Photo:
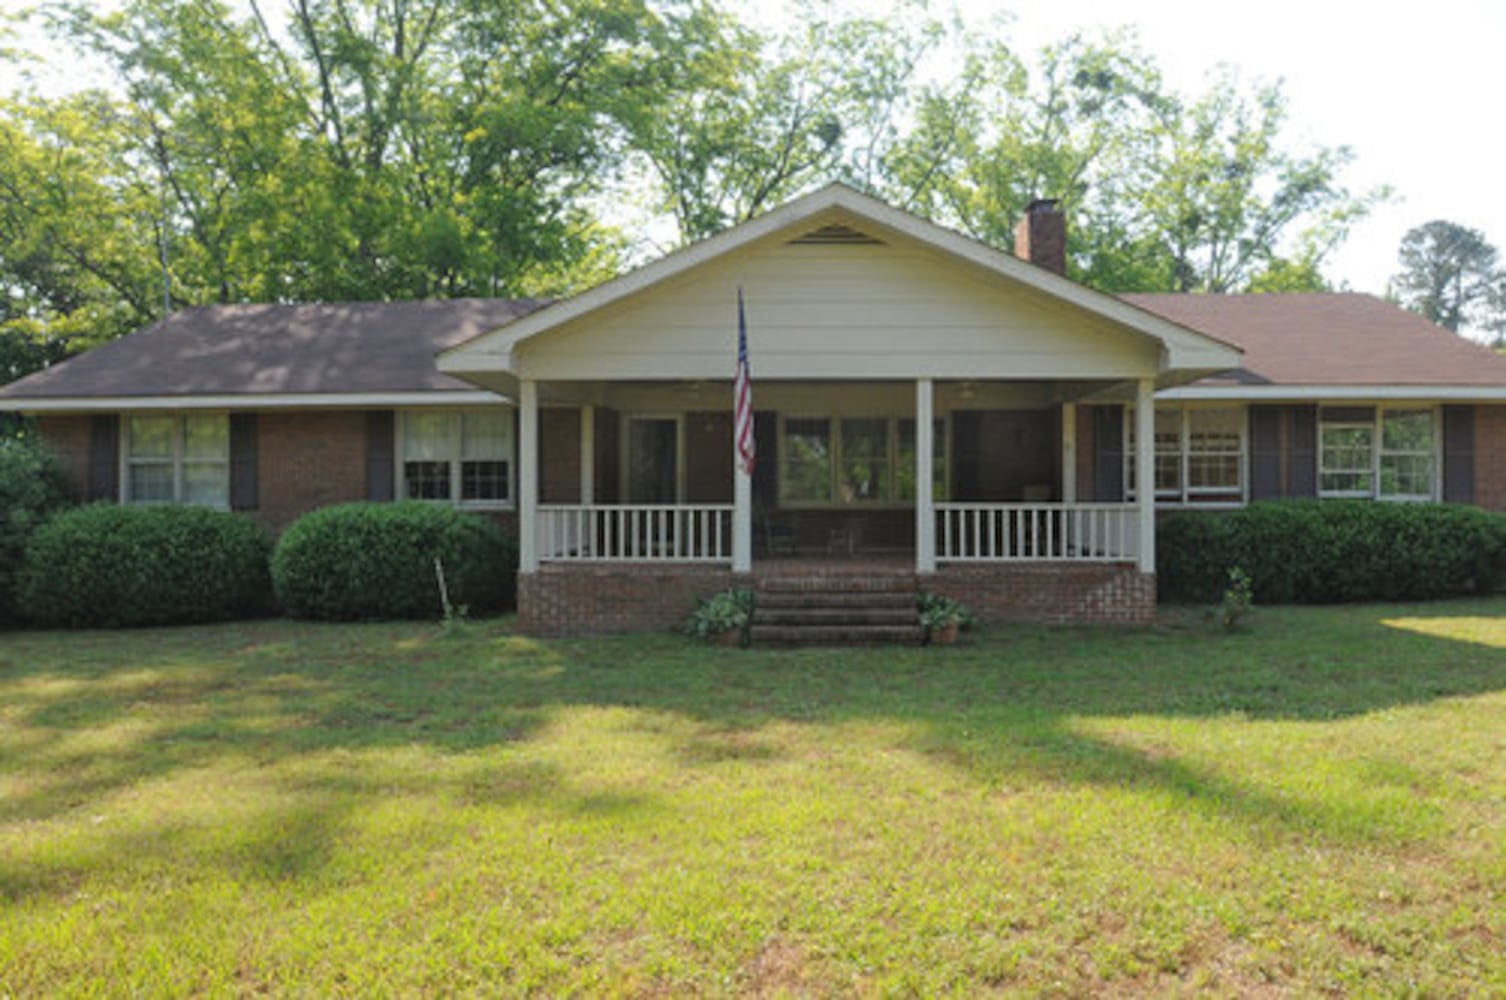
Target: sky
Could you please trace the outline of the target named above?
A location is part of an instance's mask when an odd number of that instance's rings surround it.
[[[1264,0],[1258,3],[1222,3],[1206,0],[954,0],[967,22],[983,25],[1004,11],[1013,16],[1005,37],[1023,54],[1075,32],[1134,26],[1143,50],[1155,58],[1171,87],[1187,96],[1200,92],[1219,65],[1235,67],[1246,84],[1282,80],[1290,115],[1284,139],[1299,149],[1315,145],[1351,147],[1356,157],[1341,178],[1356,193],[1390,185],[1395,197],[1356,227],[1324,271],[1337,287],[1382,294],[1397,269],[1397,248],[1407,229],[1439,217],[1478,229],[1506,254],[1506,136],[1497,107],[1502,88],[1497,62],[1506,52],[1506,0],[1430,0],[1426,3],[1354,2],[1350,0]],[[732,6],[756,21],[777,23],[788,6],[764,2]],[[875,14],[889,13],[895,0],[836,0],[840,9]],[[0,92],[9,91],[17,79],[14,66],[0,56]],[[0,0],[0,14],[17,10],[23,0]],[[932,10],[940,12],[951,0],[932,0]],[[65,78],[78,68],[50,67]]]

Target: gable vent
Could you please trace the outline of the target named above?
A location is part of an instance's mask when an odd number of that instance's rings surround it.
[[[882,245],[883,241],[845,225],[833,224],[812,231],[789,241],[793,245]]]

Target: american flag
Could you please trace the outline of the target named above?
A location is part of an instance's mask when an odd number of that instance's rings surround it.
[[[735,409],[734,416],[734,434],[738,461],[744,474],[752,476],[755,465],[754,423],[750,372],[747,351],[747,334],[742,292],[739,286],[738,293],[738,343],[736,372],[734,382]]]

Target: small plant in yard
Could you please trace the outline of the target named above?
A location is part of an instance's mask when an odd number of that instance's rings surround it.
[[[718,593],[708,598],[699,599],[684,627],[685,634],[696,638],[728,641],[724,637],[735,635],[737,641],[745,644],[753,609],[753,592],[746,588],[737,588]]]
[[[917,610],[928,643],[946,644],[954,641],[959,631],[971,628],[975,622],[975,618],[967,607],[955,599],[943,595],[921,592],[917,598]]]
[[[1220,604],[1215,610],[1215,617],[1219,624],[1227,630],[1233,630],[1253,606],[1253,589],[1250,575],[1237,565],[1227,571],[1228,584],[1223,593]]]
[[[442,560],[436,556],[434,560],[435,575],[441,603],[442,613],[440,624],[442,632],[447,635],[454,635],[463,631],[469,609],[467,605],[455,605],[450,599]]]

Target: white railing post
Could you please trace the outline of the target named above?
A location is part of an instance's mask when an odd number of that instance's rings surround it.
[[[1136,541],[1138,548],[1138,568],[1143,573],[1155,573],[1155,551],[1154,378],[1143,378],[1138,381],[1136,404],[1136,481],[1138,512],[1138,528]]]

